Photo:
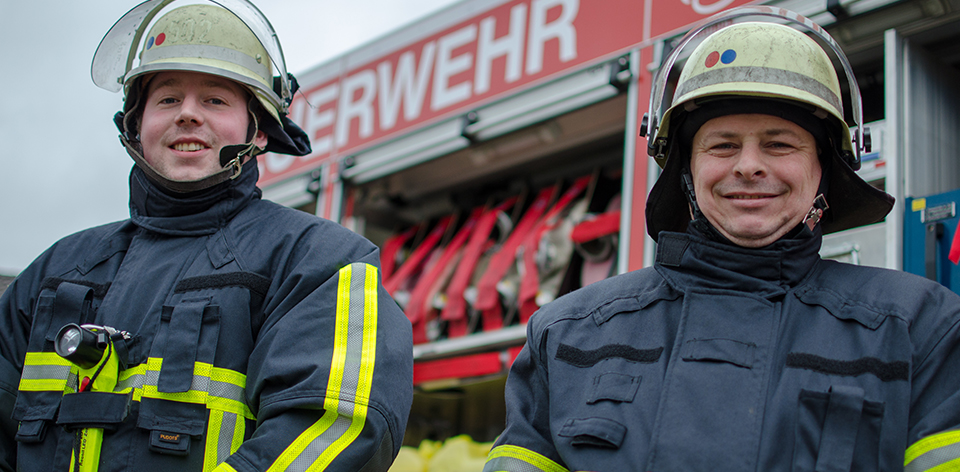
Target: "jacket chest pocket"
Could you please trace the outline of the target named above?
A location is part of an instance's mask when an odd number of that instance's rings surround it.
[[[190,391],[196,379],[203,380],[205,367],[213,364],[220,332],[220,307],[211,303],[209,297],[199,299],[185,299],[174,306],[164,306],[161,318],[161,327],[151,349],[150,364],[155,365],[159,363],[159,372],[156,385],[157,391],[163,393],[182,393]]]
[[[48,425],[56,419],[65,392],[76,389],[76,376],[71,380],[71,363],[55,353],[54,346],[56,336],[62,327],[69,323],[88,323],[94,320],[95,312],[94,287],[60,280],[54,287],[44,289],[38,298],[18,393],[12,417],[21,423],[16,438],[21,443],[42,443]]]
[[[868,401],[862,388],[854,386],[833,386],[826,392],[802,390],[800,395],[793,471],[818,471],[879,470],[880,444],[880,433],[884,407],[882,402]]]
[[[618,449],[622,446],[630,425],[641,424],[643,411],[637,405],[643,372],[655,372],[644,368],[658,362],[662,353],[663,348],[640,349],[624,344],[610,344],[587,350],[560,343],[555,355],[556,360],[562,362],[564,371],[558,375],[567,378],[580,378],[585,381],[572,384],[561,382],[563,392],[558,397],[565,406],[558,411],[559,417],[552,419],[562,421],[556,433],[558,443],[566,444],[581,451],[585,448]]]
[[[211,393],[218,390],[217,376],[213,364],[220,332],[220,307],[212,302],[212,298],[184,298],[174,305],[163,307],[160,328],[153,342],[143,375],[143,387],[137,426],[150,432],[150,449],[163,454],[188,455],[192,444],[205,434]]]

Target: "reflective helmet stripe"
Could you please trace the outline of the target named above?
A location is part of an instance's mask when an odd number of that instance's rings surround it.
[[[695,76],[679,84],[676,94],[678,103],[685,101],[685,95],[710,86],[722,84],[727,91],[735,87],[738,82],[744,84],[742,95],[756,89],[757,83],[776,85],[802,90],[824,101],[842,114],[842,104],[839,96],[824,84],[806,75],[791,71],[773,68],[750,66],[743,67],[727,67],[714,69]]]
[[[242,52],[224,47],[204,45],[188,44],[182,45],[152,48],[143,52],[142,63],[149,64],[160,62],[164,62],[170,59],[196,58],[215,59],[234,64],[249,70],[261,78],[271,77],[270,67],[263,63],[263,59],[259,62],[254,58]],[[203,64],[202,60],[197,62]]]

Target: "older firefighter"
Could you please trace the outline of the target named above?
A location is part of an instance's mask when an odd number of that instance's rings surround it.
[[[639,471],[954,470],[960,466],[960,297],[940,285],[906,273],[822,260],[819,256],[822,234],[880,221],[891,210],[893,198],[867,184],[854,171],[864,142],[857,87],[843,53],[818,26],[795,14],[766,7],[747,7],[719,16],[693,32],[667,60],[653,91],[647,131],[650,151],[664,169],[649,196],[646,213],[650,235],[658,242],[655,266],[593,284],[542,308],[529,322],[527,344],[511,369],[506,388],[507,426],[488,458],[486,471],[635,470]],[[688,53],[670,107],[660,106],[672,63]],[[778,20],[808,27],[827,47]],[[834,64],[841,65],[848,87],[844,92]]]
[[[307,136],[285,115],[297,84],[288,73],[273,28],[253,4],[240,0],[183,5],[166,0],[149,0],[130,10],[104,37],[91,64],[95,84],[124,94],[124,108],[115,118],[124,145],[136,163],[130,175],[130,219],[83,231],[60,240],[25,270],[0,298],[0,417],[5,418],[0,441],[0,469],[23,471],[226,471],[387,470],[401,444],[412,396],[412,349],[410,323],[380,285],[378,247],[339,225],[259,199],[257,155],[265,151],[301,156],[311,153]]]

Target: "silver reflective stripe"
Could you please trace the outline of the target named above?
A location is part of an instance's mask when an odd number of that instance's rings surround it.
[[[501,471],[520,472],[569,472],[567,469],[547,457],[528,449],[515,445],[505,444],[493,448],[487,456],[487,460],[483,472],[497,472]]]
[[[338,396],[341,400],[337,404],[337,417],[331,426],[310,443],[286,470],[290,472],[304,472],[336,441],[345,435],[353,421],[355,406],[354,402],[367,397],[368,392],[357,392],[361,372],[364,332],[365,288],[366,272],[369,267],[365,264],[353,264],[350,271],[349,292],[348,300],[338,300],[338,305],[343,301],[347,301],[346,340],[340,390]],[[340,319],[340,306],[338,306],[338,325],[342,323]],[[354,401],[345,401],[341,399],[354,399]]]
[[[70,373],[70,366],[56,365],[25,365],[22,370],[21,379],[35,380],[62,379],[67,378]]]
[[[717,84],[735,82],[760,83],[779,85],[802,90],[812,94],[820,98],[842,113],[842,105],[839,97],[826,86],[813,78],[795,72],[772,68],[750,66],[752,67],[723,67],[710,70],[688,79],[678,87],[675,96],[680,97],[701,88]]]
[[[211,396],[240,402],[245,404],[244,393],[244,388],[225,382],[216,381],[211,379],[207,376],[201,375],[194,375],[191,384],[190,391],[199,392],[204,392]],[[134,381],[128,385],[134,388],[141,388],[145,386],[157,387],[160,372],[155,370],[147,370],[145,375],[134,375],[129,380]],[[160,392],[161,396],[167,392]],[[139,386],[135,383],[139,381]],[[127,386],[127,382],[123,383]]]
[[[333,424],[307,446],[285,470],[288,472],[305,472],[314,464],[333,442],[345,434],[351,424],[352,412],[345,416],[341,413],[336,419]],[[340,405],[344,405],[344,409],[348,408],[352,411],[353,403],[340,401]]]
[[[122,391],[128,389],[134,390],[143,388],[145,374],[135,374],[127,378],[121,378],[118,382],[116,389],[118,391]]]
[[[483,469],[483,472],[498,472],[502,471],[515,472],[547,472],[547,470],[525,461],[517,458],[500,456],[487,461]]]
[[[252,71],[265,80],[273,75],[263,62],[258,63],[255,59],[244,53],[231,49],[222,47],[190,44],[192,45],[161,46],[153,47],[143,52],[141,63],[146,64],[161,60],[180,58],[208,58],[236,64]],[[270,59],[262,58],[264,62]]]
[[[905,465],[904,472],[917,472],[926,471],[953,461],[960,459],[960,443],[953,443],[929,451],[917,457],[908,464]],[[956,464],[954,468],[950,468],[950,470],[960,470],[960,464]]]
[[[66,391],[77,391],[79,388],[79,378],[77,372],[70,372],[68,376],[66,385],[67,387]]]
[[[217,464],[223,463],[232,453],[232,444],[238,420],[238,415],[228,412],[216,412],[222,414],[221,427],[217,435]]]
[[[230,383],[217,381],[212,379],[208,379],[208,388],[207,393],[211,396],[236,401],[245,404],[245,389],[239,386]]]
[[[379,292],[378,272],[375,267],[362,263],[355,263],[340,269],[337,287],[336,316],[329,378],[323,403],[324,412],[320,419],[306,430],[281,453],[268,472],[302,472],[308,470],[326,470],[342,451],[351,445],[360,434],[366,423],[368,404],[376,359],[377,317],[377,300]]]
[[[245,429],[245,420],[243,416],[223,410],[211,409],[209,419],[207,424],[206,441],[204,452],[203,471],[210,471],[214,470],[236,451],[243,441]]]

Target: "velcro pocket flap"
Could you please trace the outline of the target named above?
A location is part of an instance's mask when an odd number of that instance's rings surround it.
[[[851,470],[858,432],[864,407],[864,389],[854,386],[832,386],[829,393],[829,401],[821,439],[820,452],[817,462],[816,470]]]
[[[189,454],[192,438],[199,438],[205,431],[207,416],[206,405],[151,398],[144,398],[141,402],[141,407],[137,422],[138,427],[150,431],[150,450],[161,454],[180,455],[185,455]]]
[[[38,443],[43,441],[48,421],[44,420],[30,420],[28,421],[21,421],[16,434],[16,440],[23,443]]]
[[[108,430],[115,430],[126,418],[129,411],[130,401],[130,394],[120,394],[105,392],[80,392],[63,396],[56,423],[70,429],[75,429],[93,427]]]
[[[163,346],[163,361],[158,380],[158,391],[168,393],[180,393],[189,391],[192,384],[204,310],[209,304],[209,299],[185,300],[173,308],[169,321],[169,326]]]
[[[606,372],[594,377],[593,388],[587,403],[592,404],[605,400],[619,402],[632,402],[634,399],[641,381],[641,376],[633,376],[624,374],[617,372]]]
[[[752,343],[747,343],[730,339],[714,338],[712,339],[695,339],[687,341],[681,349],[681,358],[685,361],[705,361],[724,362],[745,368],[751,368],[755,362],[757,346]]]
[[[627,430],[626,426],[611,419],[596,417],[578,418],[568,420],[559,431],[559,436],[571,438],[571,445],[576,446],[590,446],[616,449],[620,447]]]
[[[186,434],[193,436],[201,436],[205,431],[207,416],[207,409],[205,405],[152,398],[143,398],[141,401],[140,410],[137,421],[137,427],[144,429]]]
[[[843,320],[853,320],[870,329],[876,330],[887,316],[878,309],[861,303],[853,304],[835,293],[822,289],[799,290],[796,295],[804,304],[820,306],[837,318]]]
[[[69,323],[82,323],[90,314],[92,299],[92,288],[68,282],[61,282],[57,289],[52,311],[51,319],[45,336],[45,340],[52,343],[63,326]]]

